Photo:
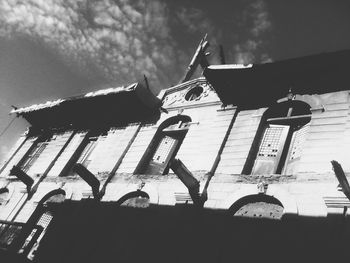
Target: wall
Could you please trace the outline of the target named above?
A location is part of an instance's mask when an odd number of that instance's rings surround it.
[[[62,132],[54,134],[51,139],[47,142],[47,145],[43,151],[39,156],[38,158],[29,169],[27,172],[28,175],[33,176],[31,177],[38,176],[44,174],[46,170],[51,164],[57,156],[63,147],[68,141],[71,137],[73,133],[73,131],[64,131],[66,132]]]
[[[226,133],[230,132],[214,177],[209,186],[209,199],[205,206],[209,208],[219,208],[231,194],[241,189],[242,193],[249,193],[251,188],[256,188],[256,184],[259,179],[248,175],[240,175],[245,163],[262,117],[266,108],[239,111],[236,116],[236,107],[222,108],[219,102],[209,104],[185,105],[180,108],[169,109],[168,113],[162,113],[160,118],[155,124],[131,124],[125,127],[111,128],[106,135],[100,137],[92,154],[88,169],[96,175],[107,173],[111,172],[117,163],[121,161],[115,177],[107,189],[106,198],[115,201],[113,187],[120,184],[131,191],[136,191],[145,178],[131,176],[148,147],[157,130],[158,126],[165,120],[178,114],[189,116],[192,122],[188,132],[178,152],[176,157],[182,160],[185,164],[201,182],[201,188],[205,182],[205,176],[212,168]],[[307,137],[301,159],[299,172],[286,180],[284,175],[266,176],[266,180],[271,184],[281,185],[282,189],[292,194],[300,207],[311,207],[317,205],[323,209],[322,216],[326,216],[323,198],[327,193],[324,189],[328,187],[333,189],[330,195],[336,195],[336,180],[330,166],[330,160],[335,159],[341,162],[345,170],[349,173],[349,163],[347,159],[349,148],[349,108],[348,91],[317,95],[309,95],[297,96],[297,100],[308,102],[312,108],[312,116],[309,133]],[[66,144],[66,147],[54,164],[35,196],[27,202],[16,220],[26,221],[34,209],[37,197],[49,190],[44,185],[52,181],[67,183],[65,187],[73,190],[72,199],[77,200],[91,196],[91,189],[79,176],[73,179],[57,178],[68,161],[81,143],[87,132],[77,132],[71,137],[73,131],[65,131],[54,135],[41,155],[28,172],[32,175],[43,173]],[[175,194],[188,192],[175,175],[148,177],[145,189],[152,192],[156,199],[158,204],[175,205]],[[1,213],[1,218],[8,218],[11,212],[13,216],[15,207],[19,208],[26,196],[24,185],[18,182],[15,193],[6,207]],[[4,171],[1,176],[7,175],[9,167],[18,162],[38,137],[30,137],[23,144]],[[307,200],[312,200],[308,191],[317,188],[316,183],[326,183],[326,187],[319,185],[323,190],[316,195],[309,206],[300,200],[308,195]],[[304,214],[313,214],[309,208],[305,208]],[[234,120],[233,127],[229,129],[232,120]],[[121,194],[127,192],[118,188]],[[125,148],[130,147],[124,156]]]
[[[187,109],[184,110],[182,114],[190,117],[195,124],[191,125],[189,130],[178,152],[177,156],[186,166],[191,171],[202,171],[205,173],[210,171],[218,154],[221,145],[235,114],[235,108],[231,108],[226,110],[221,110],[220,104],[215,106],[202,107]]]
[[[56,161],[54,165],[49,172],[47,176],[50,177],[55,177],[59,176],[64,168],[72,157],[74,153],[83,140],[87,133],[87,131],[79,131],[81,132],[76,132],[64,150]]]
[[[263,113],[267,109],[263,108],[261,109],[240,111],[237,116],[229,135],[228,139],[225,145],[223,152],[221,156],[221,160],[215,173],[230,174],[241,174],[246,161],[254,139],[255,138]]]
[[[18,164],[19,161],[23,158],[26,153],[37,139],[38,139],[38,136],[33,136],[35,137],[28,137],[15,154],[12,158],[7,164],[5,168],[1,173],[1,177],[5,177],[8,176],[10,171],[14,165]]]
[[[130,147],[117,171],[117,173],[133,173],[135,170],[140,160],[150,143],[153,137],[157,130],[157,126],[155,125],[150,125],[146,124],[148,125],[142,125],[134,141]]]
[[[137,133],[139,128],[139,124],[131,124],[126,127],[122,127],[114,128],[110,129],[107,134],[103,139],[98,141],[98,143],[91,156],[92,161],[87,167],[91,172],[95,174],[106,173],[110,173],[118,161],[122,156],[125,150],[132,139]]]
[[[313,109],[317,109],[324,108],[324,111],[320,110],[315,110],[312,112],[312,116],[309,133],[306,138],[300,165],[299,174],[304,173],[326,173],[332,172],[331,160],[338,160],[342,165],[346,172],[350,172],[350,163],[347,157],[350,156],[350,145],[348,137],[349,129],[349,91],[343,91],[341,92],[330,93],[319,95],[306,95],[297,97],[310,104]]]

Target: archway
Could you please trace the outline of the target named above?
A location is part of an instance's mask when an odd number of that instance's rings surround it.
[[[150,207],[149,206],[150,202],[150,198],[148,194],[142,191],[138,190],[137,191],[131,192],[121,197],[117,202],[118,205],[124,207],[144,208]]]
[[[263,194],[258,194],[254,195],[250,195],[243,197],[235,202],[229,209],[230,214],[235,216],[251,218],[274,219],[280,220],[283,215],[284,208],[281,202],[277,199],[271,196]]]

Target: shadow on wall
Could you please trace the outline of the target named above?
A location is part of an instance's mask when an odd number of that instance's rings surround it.
[[[236,262],[284,262],[289,261],[298,262],[302,261],[315,262],[334,262],[347,256],[347,246],[350,240],[350,222],[342,218],[331,222],[324,219],[306,218],[300,218],[292,220],[276,220],[234,217],[227,211],[200,210],[190,206],[172,207],[150,207],[146,209],[141,209],[125,207],[117,207],[115,203],[99,203],[92,201],[77,202],[69,201],[62,204],[54,204],[52,208],[56,211],[54,219],[43,240],[37,255],[37,262]]]

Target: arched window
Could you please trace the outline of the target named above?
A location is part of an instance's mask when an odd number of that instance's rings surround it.
[[[125,195],[118,200],[117,204],[124,207],[144,208],[150,207],[149,206],[149,199],[150,199],[148,194],[142,191],[138,190],[138,191],[131,192]]]
[[[301,156],[304,141],[309,128],[308,124],[311,119],[310,105],[301,101],[289,100],[281,103],[278,103],[267,110],[264,115],[254,143],[251,152],[250,156],[247,161],[246,166],[243,173],[260,174],[292,174]]]
[[[284,210],[283,206],[279,200],[271,196],[262,194],[256,195],[249,195],[244,197],[240,199],[231,206],[229,210],[231,215],[242,217],[254,218],[271,219],[281,219],[283,214],[283,210]]]
[[[174,117],[173,117],[166,120],[160,125],[151,143],[146,152],[142,158],[136,170],[135,169],[135,173],[146,174],[167,174],[169,170],[169,163],[171,159],[175,156],[188,130],[191,119],[187,116],[179,115]]]
[[[38,204],[33,214],[28,221],[28,224],[33,224],[33,225],[42,227],[42,231],[38,235],[36,227],[30,232],[23,245],[22,248],[23,253],[26,254],[28,253],[28,258],[32,259],[35,255],[34,254],[38,247],[41,240],[45,234],[53,218],[53,212],[48,209],[47,204],[50,203],[62,203],[65,199],[65,191],[61,189],[57,189],[50,192],[43,197]],[[35,246],[29,244],[35,242]]]

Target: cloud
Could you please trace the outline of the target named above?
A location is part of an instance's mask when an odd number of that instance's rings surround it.
[[[219,50],[219,46],[223,40],[222,36],[225,29],[219,26],[212,20],[210,14],[207,12],[211,10],[204,10],[194,7],[179,7],[175,12],[175,21],[172,22],[175,23],[174,27],[178,27],[182,29],[181,34],[185,35],[185,39],[191,39],[193,44],[186,52],[187,57],[183,61],[184,65],[187,65],[190,61],[193,55],[199,41],[201,39],[207,34],[210,45],[207,50],[210,54],[207,58],[210,64],[220,64]],[[194,74],[194,77],[201,75],[203,69],[198,68]]]
[[[160,1],[133,1],[129,0],[117,1],[105,0],[101,1],[73,0],[67,1],[45,0],[29,0],[25,1],[3,0],[0,5],[0,36],[5,37],[23,35],[34,39],[52,51],[57,53],[62,60],[80,74],[92,78],[100,78],[113,83],[124,84],[132,82],[146,74],[151,84],[159,89],[180,79],[179,66],[177,62],[178,52],[176,44],[170,33],[168,11],[166,5]],[[164,72],[174,72],[168,75]]]
[[[241,37],[245,41],[238,41],[238,44],[235,44],[231,52],[231,55],[236,63],[241,63],[245,64],[252,63],[260,63],[271,62],[272,60],[267,51],[265,50],[268,42],[266,37],[272,28],[272,24],[270,20],[268,11],[264,0],[252,0],[242,13],[238,20],[240,28],[246,28],[246,34],[245,38]]]
[[[245,7],[243,12],[235,10],[231,4],[232,16],[239,17],[228,34],[229,28],[221,27],[214,21],[215,17],[209,14],[211,10],[201,8],[201,5],[177,5],[169,2],[158,0],[147,1],[139,0],[38,0],[1,0],[0,5],[0,37],[8,38],[20,36],[29,38],[54,54],[71,70],[80,76],[94,80],[98,79],[107,84],[122,85],[130,83],[142,78],[143,74],[147,75],[151,87],[156,91],[177,83],[181,78],[194,52],[199,39],[207,32],[211,44],[209,61],[214,64],[219,63],[218,52],[218,45],[229,35],[236,36],[233,43],[238,43],[228,49],[228,58],[235,62],[244,63],[270,61],[270,57],[265,49],[266,43],[263,39],[272,27],[265,2],[260,0],[243,1]]]

